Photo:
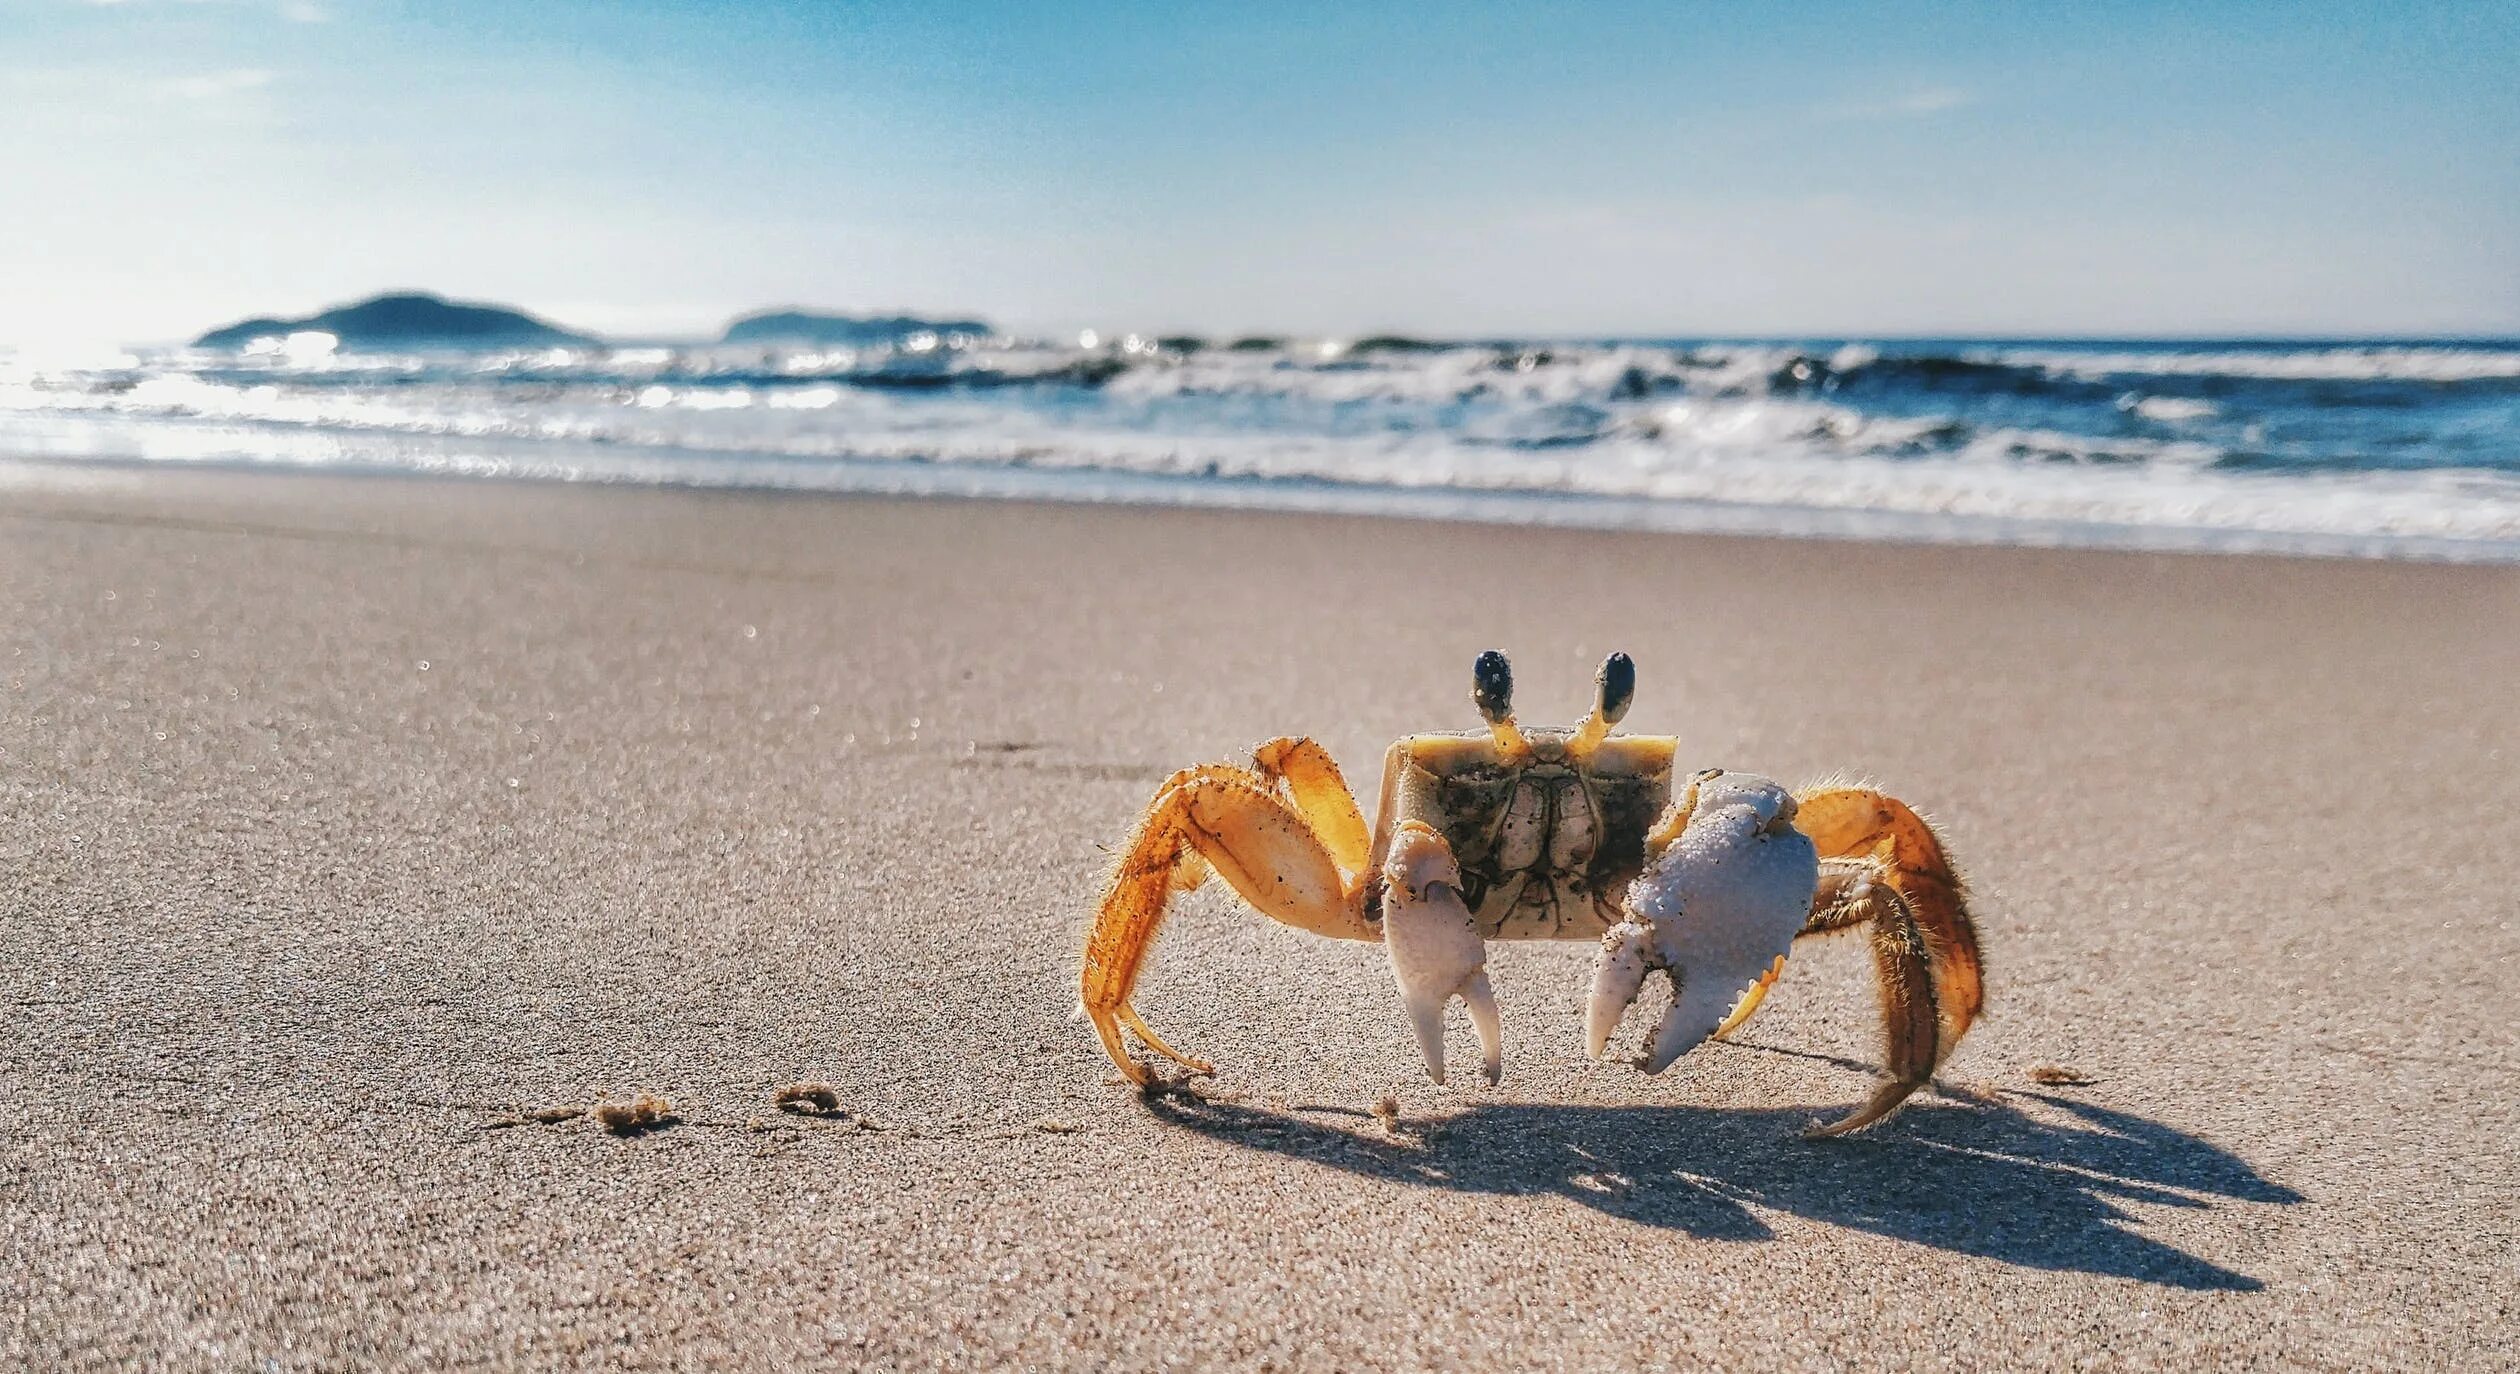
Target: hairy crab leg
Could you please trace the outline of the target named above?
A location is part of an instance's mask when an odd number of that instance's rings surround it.
[[[1931,825],[1904,803],[1870,788],[1827,788],[1802,794],[1795,822],[1827,862],[1804,935],[1862,924],[1869,926],[1885,1026],[1885,1060],[1891,1078],[1849,1116],[1811,1132],[1817,1137],[1858,1130],[1888,1115],[1927,1082],[1976,1019],[1983,1004],[1982,966],[1977,933],[1967,909],[1965,887]]]
[[[1162,785],[1121,855],[1087,938],[1080,992],[1080,1005],[1112,1060],[1133,1083],[1149,1082],[1150,1072],[1128,1055],[1119,1030],[1126,1024],[1159,1053],[1196,1069],[1206,1066],[1166,1045],[1145,1028],[1130,999],[1157,930],[1190,865],[1202,865],[1226,881],[1248,904],[1280,922],[1329,937],[1374,940],[1381,934],[1363,915],[1361,884],[1344,875],[1302,814],[1276,795],[1268,781],[1233,766],[1210,765],[1179,772]]]
[[[1120,1022],[1139,1038],[1148,1048],[1196,1073],[1212,1073],[1214,1066],[1210,1062],[1187,1055],[1173,1048],[1148,1026],[1130,1004],[1124,1002],[1117,1009],[1116,1013]]]

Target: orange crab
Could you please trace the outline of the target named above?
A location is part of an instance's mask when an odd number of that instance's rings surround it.
[[[1934,829],[1905,803],[1870,788],[1830,786],[1793,793],[1759,776],[1711,768],[1674,782],[1675,737],[1612,735],[1634,696],[1634,663],[1620,653],[1601,664],[1595,707],[1575,729],[1518,726],[1507,659],[1493,650],[1476,660],[1472,696],[1486,731],[1410,735],[1389,747],[1371,831],[1331,757],[1308,737],[1265,742],[1247,766],[1205,765],[1176,773],[1161,786],[1123,851],[1086,942],[1081,1004],[1115,1065],[1140,1085],[1151,1076],[1124,1048],[1124,1026],[1156,1053],[1200,1073],[1212,1067],[1167,1045],[1132,1008],[1131,993],[1170,898],[1216,874],[1262,914],[1317,935],[1383,943],[1432,1079],[1444,1082],[1443,1012],[1455,995],[1467,1004],[1491,1085],[1501,1074],[1501,1026],[1484,965],[1487,941],[1594,940],[1603,946],[1586,1015],[1587,1048],[1598,1059],[1650,974],[1667,978],[1673,1000],[1632,1062],[1654,1074],[1709,1037],[1730,1034],[1758,1008],[1796,938],[1861,927],[1870,932],[1885,1023],[1888,1080],[1851,1113],[1813,1133],[1839,1135],[1880,1121],[1926,1083],[1980,1013],[1981,958],[1962,883]]]

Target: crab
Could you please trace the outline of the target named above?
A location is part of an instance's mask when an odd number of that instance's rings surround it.
[[[1884,1018],[1886,1080],[1848,1114],[1810,1133],[1837,1136],[1881,1121],[1927,1083],[1982,1010],[1982,966],[1963,883],[1934,827],[1906,804],[1870,787],[1827,785],[1794,793],[1761,776],[1712,768],[1674,780],[1675,737],[1612,734],[1634,698],[1635,664],[1616,652],[1600,665],[1593,710],[1573,729],[1519,726],[1508,659],[1493,650],[1476,659],[1471,696],[1486,730],[1408,735],[1386,751],[1376,821],[1370,832],[1333,758],[1309,737],[1280,737],[1258,746],[1247,766],[1212,764],[1179,771],[1163,782],[1120,856],[1085,942],[1080,1008],[1121,1073],[1142,1087],[1154,1077],[1124,1046],[1123,1027],[1157,1054],[1201,1075],[1214,1067],[1166,1044],[1134,1010],[1132,992],[1172,897],[1217,876],[1266,917],[1324,937],[1382,943],[1431,1079],[1446,1082],[1445,1011],[1456,996],[1466,1004],[1490,1086],[1502,1077],[1502,1031],[1484,960],[1488,941],[1592,940],[1601,946],[1585,1016],[1586,1049],[1600,1060],[1650,976],[1668,981],[1672,999],[1630,1063],[1656,1075],[1700,1043],[1736,1032],[1762,1004],[1798,938],[1858,929],[1868,932]]]

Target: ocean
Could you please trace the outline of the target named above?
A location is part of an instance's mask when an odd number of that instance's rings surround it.
[[[114,463],[206,464],[527,479],[1267,508],[1608,527],[1919,540],[2520,562],[2520,342],[1928,340],[1324,341],[1099,338],[1044,342],[926,335],[876,350],[669,344],[398,355],[342,352],[324,335],[240,355],[176,349],[94,353],[0,352],[0,455]]]

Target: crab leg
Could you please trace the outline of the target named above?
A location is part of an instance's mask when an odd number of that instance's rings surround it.
[[[1925,1084],[1983,1008],[1982,971],[1976,930],[1967,910],[1964,886],[1931,826],[1903,802],[1868,788],[1830,788],[1801,795],[1794,824],[1811,838],[1827,863],[1803,935],[1868,924],[1885,1024],[1887,1082],[1852,1114],[1812,1133],[1835,1136],[1861,1128],[1888,1115]],[[1730,1023],[1746,1020],[1748,1010],[1739,1010]]]
[[[1288,796],[1341,870],[1351,873],[1362,871],[1368,863],[1371,836],[1346,781],[1327,751],[1309,737],[1280,737],[1259,745],[1253,753],[1253,770],[1265,779],[1283,780]]]
[[[1145,958],[1174,891],[1197,884],[1199,866],[1211,869],[1257,910],[1288,925],[1331,937],[1373,940],[1381,935],[1364,917],[1361,885],[1344,874],[1303,814],[1276,795],[1269,781],[1228,765],[1209,765],[1183,771],[1165,781],[1124,849],[1087,940],[1079,1000],[1108,1054],[1133,1083],[1146,1083],[1150,1073],[1128,1055],[1120,1035],[1122,1025],[1138,1033],[1153,1050],[1199,1072],[1211,1067],[1171,1048],[1147,1029],[1129,1002]]]

